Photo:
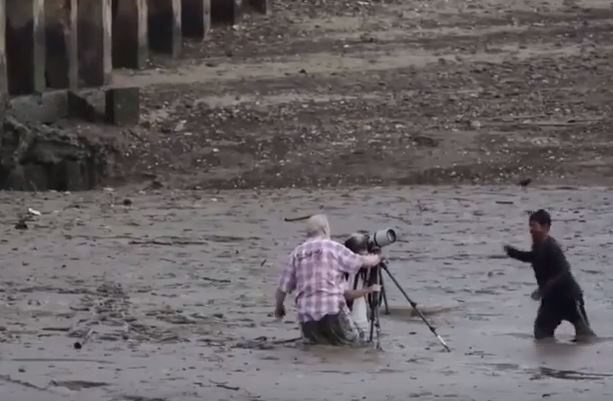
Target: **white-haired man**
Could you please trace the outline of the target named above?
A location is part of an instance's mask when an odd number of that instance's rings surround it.
[[[296,291],[296,302],[301,329],[305,339],[313,343],[339,345],[359,342],[360,338],[358,329],[352,319],[345,299],[346,285],[345,273],[352,276],[363,267],[372,267],[378,265],[381,260],[379,255],[362,255],[354,253],[343,245],[330,239],[330,228],[327,218],[323,215],[314,215],[307,222],[307,240],[294,249],[282,274],[276,296],[275,317],[282,318],[285,314],[284,300],[287,294]]]

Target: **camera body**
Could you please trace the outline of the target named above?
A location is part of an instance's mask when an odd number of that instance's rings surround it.
[[[345,246],[353,252],[358,254],[371,253],[379,253],[382,248],[397,241],[396,231],[390,228],[386,228],[377,231],[371,234],[361,233],[353,233],[345,242]]]

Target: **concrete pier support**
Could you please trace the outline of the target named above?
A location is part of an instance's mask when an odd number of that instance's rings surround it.
[[[112,55],[114,68],[128,68],[141,69],[145,67],[148,56],[148,0],[113,0],[113,21],[112,25],[113,47]]]
[[[42,92],[45,88],[45,0],[6,0],[6,50],[8,81],[8,90],[11,95],[18,95]]]
[[[6,108],[6,104],[8,97],[8,85],[7,81],[6,58],[6,28],[5,30],[6,22],[6,0],[0,0],[0,120],[2,120]]]
[[[185,37],[195,38],[201,40],[205,39],[210,28],[211,17],[210,14],[210,0],[182,0],[182,30]]]
[[[178,57],[180,53],[182,44],[182,23],[181,0],[149,0],[148,18],[149,40],[150,48],[155,51],[172,55],[174,57]]]
[[[213,24],[220,25],[228,25],[226,24],[234,25],[239,23],[242,17],[243,0],[211,0],[211,19]]]
[[[47,0],[45,4],[45,19],[46,27],[45,31],[46,51],[46,87],[58,89],[76,88],[78,84],[78,58],[77,35],[77,0]]]
[[[79,69],[79,82],[81,87],[103,86],[110,82],[112,70],[112,8],[111,0],[78,0],[78,47]]]

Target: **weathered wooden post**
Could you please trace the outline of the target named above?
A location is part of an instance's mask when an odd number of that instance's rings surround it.
[[[213,24],[227,24],[234,25],[240,22],[242,15],[243,0],[211,0],[211,19]]]
[[[68,29],[69,31],[67,40],[68,46],[69,72],[69,89],[77,89],[79,85],[79,62],[78,39],[78,0],[68,0],[70,8],[69,15],[69,25]]]
[[[111,0],[78,0],[78,39],[79,79],[81,87],[103,86],[110,82],[112,70],[112,8]]]
[[[181,0],[149,0],[148,18],[149,42],[150,48],[155,51],[172,55],[174,57],[178,57],[180,53],[182,45],[182,28],[181,24],[182,20],[181,4]]]
[[[149,47],[148,42],[148,0],[113,0],[113,20],[112,25],[113,47],[112,55],[113,59],[113,66],[116,68],[128,68],[141,69],[145,67],[148,56]]]
[[[45,80],[45,0],[6,0],[5,14],[6,44],[6,56],[8,88],[9,94],[18,95],[44,91],[46,85]]]
[[[0,123],[4,116],[8,94],[7,74],[6,65],[6,39],[5,32],[6,16],[5,12],[6,8],[6,0],[0,0]]]
[[[210,13],[210,0],[183,0],[182,5],[182,30],[185,37],[195,38],[201,40],[205,39],[209,31],[211,18]]]
[[[271,11],[271,0],[244,0],[245,2],[245,6],[258,13],[263,14],[269,14]]]
[[[46,74],[46,82],[48,87],[60,89],[71,88],[76,88],[78,84],[78,62],[77,39],[77,0],[47,0],[45,6]]]

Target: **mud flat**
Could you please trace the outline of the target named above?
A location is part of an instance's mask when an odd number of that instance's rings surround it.
[[[612,185],[610,132],[613,100],[613,11],[610,0],[554,0],[545,2],[484,0],[472,1],[391,0],[358,2],[282,0],[274,2],[274,12],[266,18],[246,16],[240,26],[213,29],[206,44],[188,44],[180,61],[152,60],[156,68],[137,73],[116,71],[113,85],[142,86],[143,123],[131,133],[140,138],[126,153],[125,175],[135,180],[154,176],[172,188],[336,187],[340,185],[451,184],[508,184],[529,176],[543,184]]]
[[[0,387],[3,401],[40,400],[310,400],[413,399],[428,400],[533,400],[542,399],[611,400],[611,370],[610,293],[613,288],[610,222],[613,217],[613,190],[603,187],[557,188],[475,187],[420,187],[293,191],[113,191],[31,194],[0,192],[0,221],[3,233],[0,243]],[[283,217],[318,211],[321,207],[330,217],[338,240],[355,230],[395,226],[401,234],[401,240],[386,250],[394,273],[408,292],[424,308],[454,351],[446,354],[421,321],[412,315],[396,288],[388,287],[393,314],[382,317],[382,354],[367,350],[304,349],[293,344],[273,344],[298,336],[293,307],[286,323],[275,323],[271,317],[275,284],[285,256],[301,238],[300,224],[283,222]],[[557,343],[535,345],[530,334],[537,305],[528,297],[535,285],[530,268],[500,256],[503,242],[527,247],[526,211],[543,206],[550,208],[555,219],[553,233],[562,242],[585,292],[588,313],[602,341],[588,345],[573,344],[571,326],[561,326]],[[14,226],[28,207],[42,212],[24,219],[28,229],[17,230]]]

